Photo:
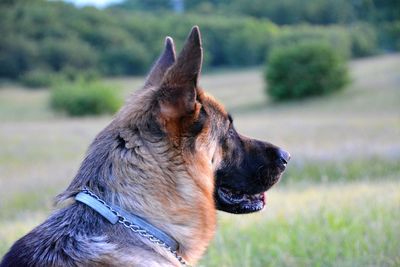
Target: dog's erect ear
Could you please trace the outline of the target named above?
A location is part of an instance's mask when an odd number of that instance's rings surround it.
[[[162,81],[160,91],[160,105],[162,116],[169,118],[175,118],[185,116],[191,113],[195,110],[197,81],[201,71],[202,61],[202,48],[200,32],[198,26],[194,26],[191,31],[176,61],[166,72]]]
[[[202,47],[200,33],[198,26],[194,26],[191,31],[185,43],[183,48],[178,57],[175,63],[167,72],[164,77],[163,84],[171,86],[189,86],[196,87],[199,74],[200,74],[202,62]]]
[[[168,36],[165,40],[165,47],[163,52],[153,66],[151,70],[146,79],[145,83],[144,88],[146,88],[154,86],[159,86],[161,83],[165,73],[170,66],[172,66],[176,59],[174,43],[172,38]]]

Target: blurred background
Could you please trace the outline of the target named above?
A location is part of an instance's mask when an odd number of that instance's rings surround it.
[[[179,50],[192,25],[200,25],[205,55],[201,85],[223,103],[234,116],[237,129],[242,133],[272,142],[291,152],[292,159],[281,182],[268,192],[266,209],[261,213],[241,216],[219,213],[219,231],[199,266],[353,266],[400,266],[400,1],[396,0],[204,0],[113,0],[72,0],[64,1],[26,0],[0,0],[0,258],[12,243],[46,218],[54,208],[52,199],[71,182],[92,139],[111,119],[129,93],[141,87],[146,73],[162,49],[165,35],[173,36]]]

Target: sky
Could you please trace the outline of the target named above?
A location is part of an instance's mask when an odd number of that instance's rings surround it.
[[[84,6],[90,5],[91,6],[95,6],[100,8],[104,7],[109,4],[114,3],[120,2],[123,0],[63,0],[66,2],[72,3],[79,7]]]

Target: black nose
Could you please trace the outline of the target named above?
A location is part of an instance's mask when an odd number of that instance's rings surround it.
[[[280,161],[285,165],[289,162],[290,158],[291,158],[290,153],[282,149],[279,149],[278,153]]]

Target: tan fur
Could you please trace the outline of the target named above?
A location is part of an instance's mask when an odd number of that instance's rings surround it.
[[[210,139],[208,129],[205,128],[196,145],[195,153],[185,150],[184,140],[176,147],[176,142],[158,141],[149,145],[145,145],[148,141],[137,135],[130,135],[130,131],[126,130],[128,126],[137,124],[136,120],[142,119],[147,111],[143,108],[138,110],[137,102],[144,103],[151,91],[136,93],[121,112],[123,116],[119,115],[112,125],[119,129],[127,144],[137,152],[126,155],[114,155],[115,162],[119,164],[116,170],[120,171],[114,174],[122,180],[126,177],[135,177],[131,180],[124,180],[123,184],[114,189],[118,194],[120,201],[126,208],[143,217],[148,219],[152,224],[170,234],[179,242],[181,255],[189,262],[196,262],[204,252],[215,231],[216,219],[216,211],[213,200],[214,182],[210,151],[217,145],[209,144],[203,140]],[[145,173],[144,177],[129,168],[129,162],[140,161],[146,164],[140,166]],[[139,115],[135,118],[131,114]],[[166,127],[170,133],[170,128]]]

